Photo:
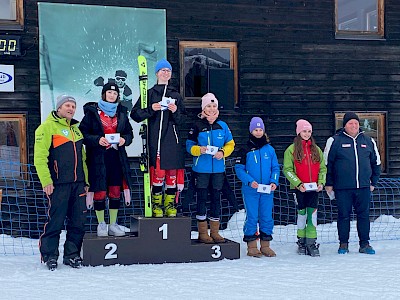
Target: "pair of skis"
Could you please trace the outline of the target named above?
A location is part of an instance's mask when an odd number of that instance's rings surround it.
[[[145,217],[152,217],[151,190],[150,174],[149,161],[148,138],[148,121],[146,118],[142,123],[139,133],[142,139],[142,147],[143,147],[140,159],[140,168],[144,175],[144,202],[145,206],[144,209],[144,213]],[[147,61],[143,55],[138,56],[139,76],[139,82],[141,102],[141,109],[147,108],[148,102],[148,96],[147,92],[148,88],[148,84]]]

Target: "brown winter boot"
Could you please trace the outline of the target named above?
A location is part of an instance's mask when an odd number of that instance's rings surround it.
[[[199,221],[197,222],[199,235],[198,236],[198,241],[204,243],[209,244],[214,243],[214,241],[208,234],[208,225],[206,220],[204,221]]]
[[[269,257],[275,257],[276,255],[276,254],[270,247],[270,241],[267,241],[261,240],[261,251],[262,255]]]
[[[225,239],[221,236],[220,237],[219,232],[220,222],[218,221],[211,221],[210,219],[210,235],[212,239],[213,239],[215,243],[225,243]]]
[[[247,256],[255,257],[259,258],[262,257],[262,253],[258,250],[257,244],[257,240],[255,240],[253,241],[247,242],[247,247],[248,245],[247,252]]]

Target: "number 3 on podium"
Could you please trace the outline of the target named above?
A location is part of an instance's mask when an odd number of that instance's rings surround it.
[[[222,255],[220,246],[218,245],[214,245],[210,248],[215,252],[212,254],[211,253],[211,257],[215,259],[218,259]]]

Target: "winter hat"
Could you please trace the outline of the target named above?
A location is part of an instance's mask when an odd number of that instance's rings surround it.
[[[102,89],[102,95],[106,93],[106,91],[111,90],[113,90],[117,92],[118,94],[118,98],[119,96],[119,90],[118,86],[114,83],[111,83],[109,82],[105,84]]]
[[[115,77],[127,77],[127,73],[123,70],[116,70],[115,75]]]
[[[159,70],[166,68],[171,70],[172,72],[172,67],[170,63],[165,59],[164,58],[157,62],[157,63],[155,67],[155,73],[158,73]]]
[[[214,94],[210,93],[206,93],[202,98],[202,102],[201,106],[203,111],[204,109],[208,104],[212,103],[216,103],[218,108],[218,101]]]
[[[261,128],[265,133],[265,126],[262,119],[259,117],[253,117],[250,122],[249,130],[251,134],[252,132],[252,131],[258,128]]]
[[[76,106],[76,101],[74,97],[67,95],[61,95],[57,97],[56,107],[56,111],[57,110],[65,103],[69,101],[74,102]]]
[[[346,112],[343,118],[343,127],[345,127],[346,123],[352,119],[354,119],[358,121],[359,123],[359,118],[357,114],[353,112]]]
[[[312,126],[308,121],[303,119],[299,119],[296,123],[296,134],[298,135],[301,131],[306,130],[311,130],[312,132]]]

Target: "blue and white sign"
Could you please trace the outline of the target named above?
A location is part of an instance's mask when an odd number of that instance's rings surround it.
[[[0,65],[0,92],[14,92],[14,65]]]

